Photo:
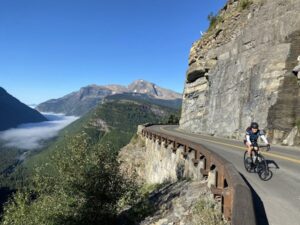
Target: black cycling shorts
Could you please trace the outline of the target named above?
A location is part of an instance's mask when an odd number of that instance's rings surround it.
[[[256,142],[251,142],[251,143],[253,147],[258,147],[258,143]],[[246,146],[247,141],[245,138],[244,143]]]

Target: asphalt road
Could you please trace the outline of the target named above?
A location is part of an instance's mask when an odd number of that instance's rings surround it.
[[[245,146],[239,141],[213,137],[206,135],[191,134],[181,130],[176,126],[152,126],[151,129],[168,134],[181,137],[190,140],[200,143],[209,150],[216,152],[235,165],[236,169],[240,172],[252,190],[255,204],[257,220],[258,220],[259,224],[268,225],[300,225],[300,149],[280,146],[271,146],[271,151],[263,153],[265,157],[269,162],[269,166],[273,173],[273,177],[268,181],[262,181],[256,173],[248,173],[244,168],[243,159],[243,155],[245,151]]]

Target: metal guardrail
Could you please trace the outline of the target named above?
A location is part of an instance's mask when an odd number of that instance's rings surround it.
[[[257,225],[255,214],[251,190],[250,189],[232,163],[215,153],[207,149],[200,144],[177,136],[175,136],[152,130],[151,125],[145,127],[142,131],[143,136],[152,140],[156,141],[160,144],[164,143],[165,147],[171,145],[173,153],[176,153],[177,149],[182,146],[184,150],[182,153],[185,158],[191,153],[194,152],[194,158],[191,159],[196,167],[200,161],[203,165],[200,171],[203,176],[207,176],[211,170],[216,170],[216,177],[215,184],[211,188],[214,197],[219,197],[221,200],[222,212],[226,220],[231,221],[232,225]]]

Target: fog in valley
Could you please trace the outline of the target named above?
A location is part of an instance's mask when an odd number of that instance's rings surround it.
[[[37,123],[31,123],[23,124],[15,128],[10,129],[2,132],[0,132],[0,138],[1,142],[4,142],[4,147],[14,147],[26,150],[30,150],[37,149],[43,147],[42,145],[43,141],[45,141],[54,137],[57,136],[59,131],[77,119],[79,117],[71,116],[66,116],[62,114],[46,113],[42,113],[49,121]]]

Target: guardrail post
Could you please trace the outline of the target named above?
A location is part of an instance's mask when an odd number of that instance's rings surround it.
[[[198,166],[200,159],[200,151],[201,150],[197,149],[193,152],[195,152],[194,160],[193,158],[192,160],[194,164],[194,166]]]
[[[225,188],[223,192],[222,199],[222,212],[226,220],[230,221],[231,220],[231,216],[232,212],[231,213],[232,201],[232,190],[228,188]]]
[[[219,166],[218,170],[217,171],[217,188],[223,189],[224,187],[224,168],[223,166]]]
[[[210,159],[210,155],[205,155],[203,159],[204,159],[204,167],[201,169],[200,170],[203,176],[208,176],[210,169],[210,165],[211,161]]]
[[[166,137],[164,140],[164,147],[167,148],[168,146],[168,139]]]
[[[183,148],[184,149],[182,153],[182,154],[185,160],[187,158],[188,154],[188,146],[184,145]]]
[[[160,146],[162,141],[160,140],[162,139],[161,136],[157,136],[158,143]]]
[[[200,158],[200,171],[203,176],[207,176],[208,175],[208,171],[206,170],[206,166],[207,162],[206,161],[206,157],[203,155],[201,155]]]
[[[172,149],[173,153],[176,153],[177,149],[178,146],[176,141],[174,141],[173,144]]]
[[[208,175],[207,186],[210,188],[215,188],[217,183],[217,174],[216,167],[217,166],[213,165],[210,168],[210,172],[209,170]]]

